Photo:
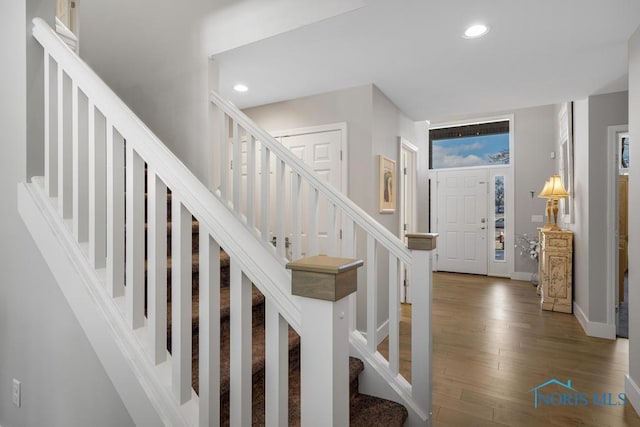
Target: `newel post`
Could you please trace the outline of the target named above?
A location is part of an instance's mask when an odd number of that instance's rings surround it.
[[[430,423],[432,419],[432,327],[431,323],[432,301],[432,256],[435,249],[438,233],[409,233],[405,235],[408,240],[408,248],[411,252],[412,262],[410,276],[412,280],[412,322],[411,335],[412,348],[411,352],[412,368],[412,393],[414,398],[425,412]]]
[[[349,326],[349,306],[347,296],[357,290],[357,269],[364,264],[362,260],[339,258],[324,256],[315,256],[288,263],[286,267],[292,270],[292,294],[301,297],[302,328],[301,341],[301,424],[305,426],[349,426],[349,344],[348,340]]]

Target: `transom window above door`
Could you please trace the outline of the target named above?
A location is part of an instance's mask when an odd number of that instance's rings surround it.
[[[430,169],[506,165],[510,164],[509,133],[509,120],[430,129],[429,134],[429,141]]]

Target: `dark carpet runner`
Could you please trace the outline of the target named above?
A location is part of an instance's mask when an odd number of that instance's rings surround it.
[[[349,363],[350,397],[350,425],[366,427],[375,426],[402,426],[408,417],[407,408],[395,402],[358,393],[358,374],[364,370],[364,364],[356,358],[350,358]],[[252,412],[253,426],[265,425],[265,352],[264,297],[254,285],[252,291],[253,313],[252,317],[253,333],[253,350],[252,361],[253,383],[253,407]],[[221,414],[220,425],[229,426],[229,358],[230,338],[229,333],[230,321],[229,257],[222,249],[220,255],[221,270],[220,311],[221,360],[220,373],[220,396]],[[193,254],[192,259],[192,372],[192,383],[194,390],[198,393],[199,298],[198,222],[194,219],[192,225]],[[289,426],[300,426],[300,337],[293,329],[289,328]],[[168,222],[168,260],[167,264],[168,300],[168,350],[171,350],[171,225]],[[168,215],[170,219],[170,205],[171,197],[169,192],[168,197]]]

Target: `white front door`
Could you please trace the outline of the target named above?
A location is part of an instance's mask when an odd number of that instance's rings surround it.
[[[437,171],[437,218],[436,229],[439,234],[438,247],[437,267],[439,271],[446,271],[487,275],[487,232],[488,228],[487,211],[488,187],[488,169],[464,169],[466,170],[442,171]]]
[[[323,179],[340,191],[342,184],[341,150],[342,142],[342,130],[337,130],[286,136],[277,138],[300,159],[309,166]],[[330,247],[330,238],[339,239],[339,221],[331,231],[330,210],[325,198],[319,197],[316,215],[316,228],[318,243],[317,249],[319,254],[328,254]],[[311,214],[311,204],[309,186],[303,185],[301,191],[301,210],[302,216],[301,220],[300,253],[302,257],[315,255],[317,254],[308,254],[308,237]],[[287,179],[288,186],[286,200],[291,200],[290,179]],[[287,224],[291,224],[290,218],[287,218]],[[292,209],[286,209],[286,213],[290,213]],[[291,235],[290,228],[286,234]],[[292,253],[297,253],[292,247]]]

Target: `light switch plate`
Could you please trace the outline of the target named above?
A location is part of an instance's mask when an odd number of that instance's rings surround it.
[[[532,215],[531,218],[531,222],[534,223],[541,223],[544,221],[543,216],[544,215]]]

